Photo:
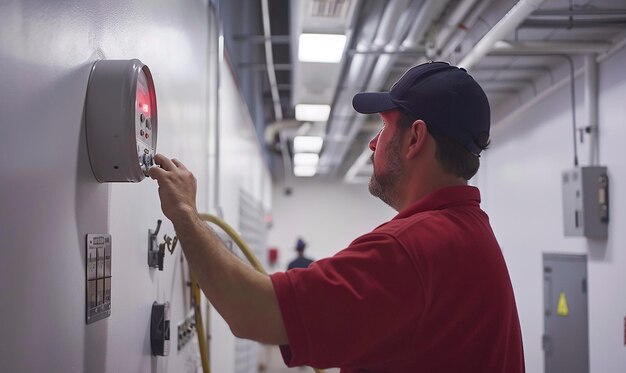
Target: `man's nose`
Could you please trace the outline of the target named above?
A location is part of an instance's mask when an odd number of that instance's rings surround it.
[[[370,150],[375,151],[377,143],[380,133],[381,132],[378,132],[375,137],[370,140],[369,145]]]

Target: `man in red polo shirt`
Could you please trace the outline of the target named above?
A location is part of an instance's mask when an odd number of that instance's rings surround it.
[[[286,364],[290,366],[341,367],[344,372],[524,372],[521,334],[514,296],[505,262],[486,215],[479,207],[480,192],[466,183],[478,170],[480,153],[489,143],[490,109],[485,93],[466,71],[442,62],[431,62],[411,68],[388,92],[356,94],[352,104],[359,113],[379,113],[384,126],[370,144],[374,170],[369,186],[370,192],[400,212],[393,219],[358,238],[333,257],[317,261],[306,269],[296,269],[267,276],[255,272],[228,253],[214,233],[198,218],[195,202],[195,178],[179,161],[157,156],[156,161],[162,168],[152,168],[150,175],[158,181],[163,212],[173,223],[184,250],[204,292],[237,336],[280,346]]]

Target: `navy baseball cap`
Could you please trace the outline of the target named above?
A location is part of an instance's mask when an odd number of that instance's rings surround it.
[[[357,93],[353,98],[352,105],[357,112],[365,114],[378,113],[397,108],[403,108],[422,120],[429,126],[451,138],[462,145],[473,154],[478,155],[489,139],[490,121],[490,109],[487,97],[480,85],[469,75],[465,69],[456,67],[444,62],[435,62],[431,61],[411,68],[394,84],[389,92],[367,92]]]
[[[303,239],[299,238],[298,239],[296,245],[296,249],[297,251],[301,251],[305,249],[306,245],[306,243]]]

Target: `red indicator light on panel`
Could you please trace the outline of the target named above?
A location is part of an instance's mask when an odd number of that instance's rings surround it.
[[[149,111],[149,105],[147,104],[142,104],[142,110],[146,113],[150,112]]]

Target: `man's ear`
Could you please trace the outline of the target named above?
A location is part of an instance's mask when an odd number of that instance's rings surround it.
[[[426,143],[427,133],[427,128],[425,122],[419,119],[414,121],[411,126],[408,130],[409,134],[409,143],[408,148],[406,154],[406,159],[411,159],[415,157],[424,147]]]

